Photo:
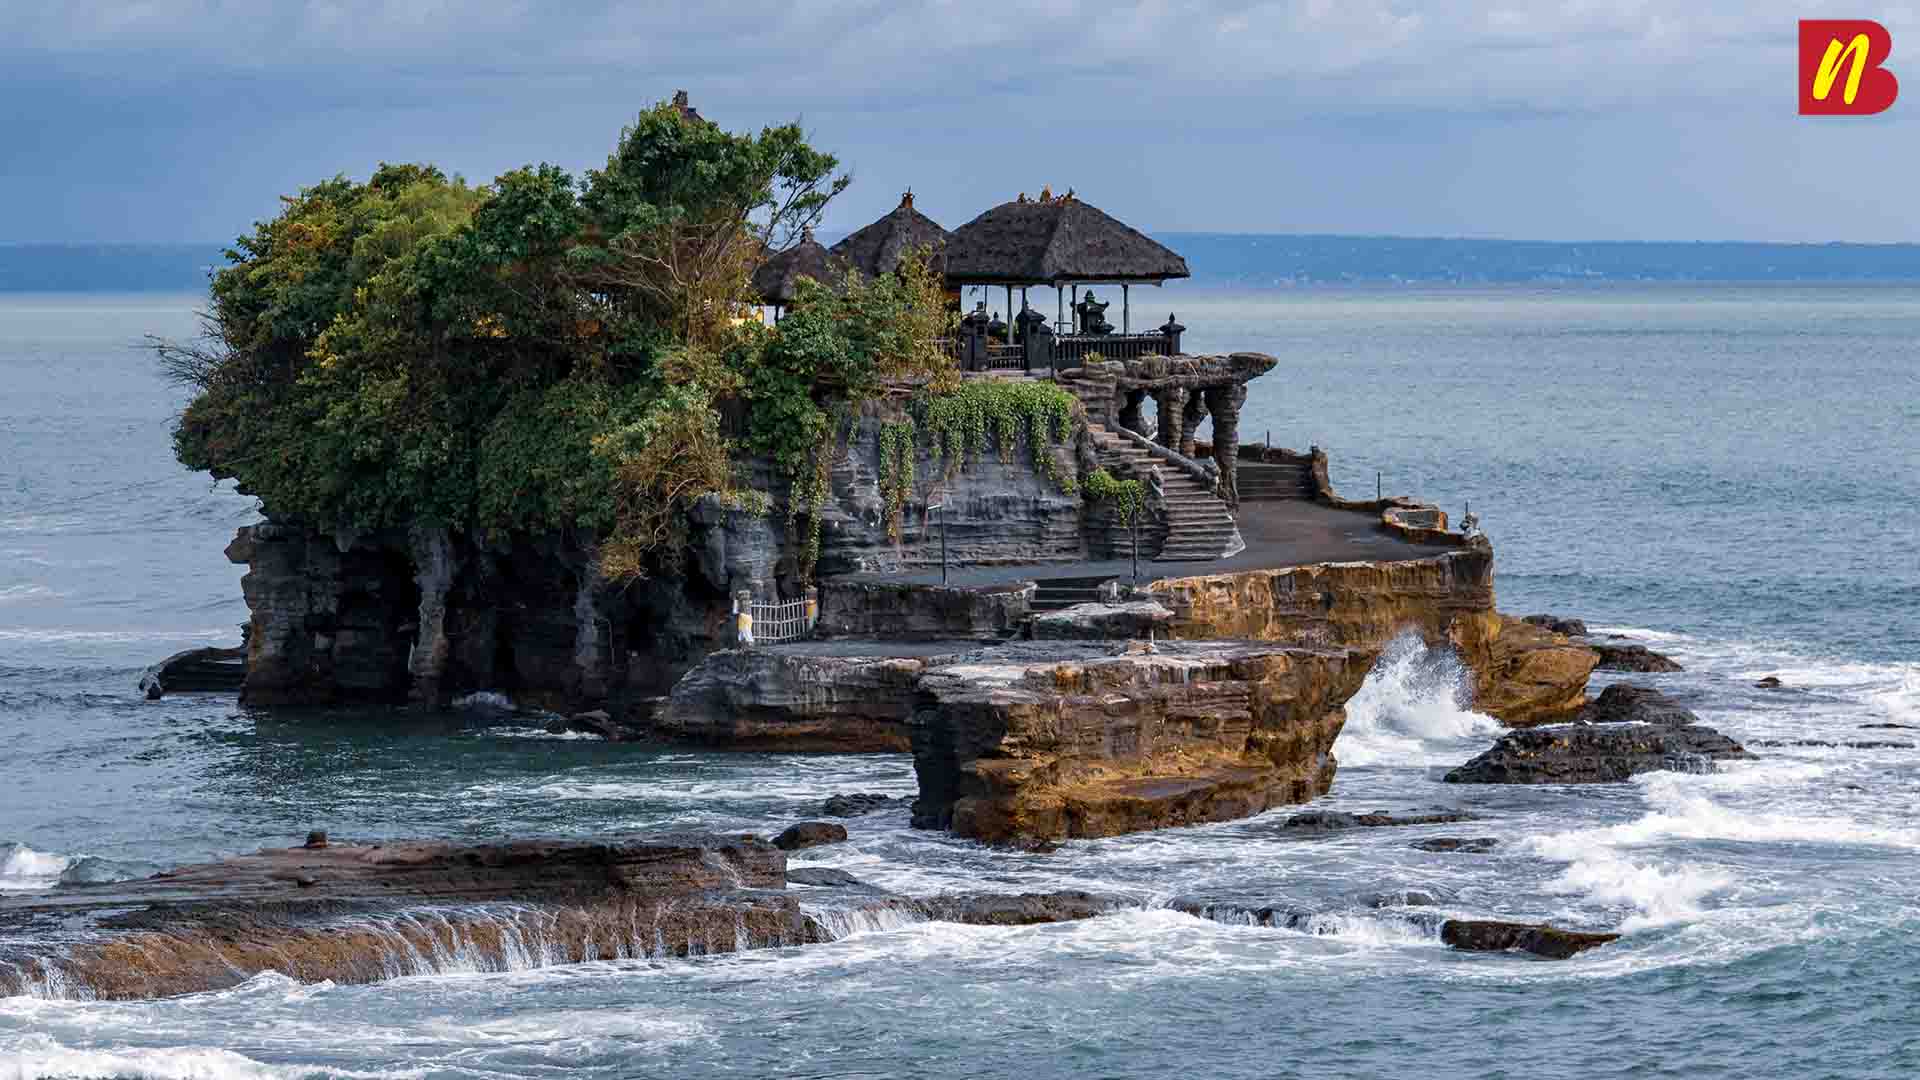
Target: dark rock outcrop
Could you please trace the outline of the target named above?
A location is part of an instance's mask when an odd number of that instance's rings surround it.
[[[1496,837],[1436,837],[1414,841],[1410,846],[1419,850],[1440,853],[1456,853],[1483,854],[1491,851],[1499,844]]]
[[[1441,925],[1441,938],[1446,945],[1465,951],[1524,951],[1547,959],[1567,959],[1583,951],[1618,940],[1620,934],[1570,931],[1542,924],[1527,924],[1490,920],[1450,920]]]
[[[192,649],[175,654],[146,670],[139,681],[138,688],[148,700],[156,700],[168,693],[231,693],[240,691],[246,676],[246,645],[228,648],[212,647]]]
[[[815,887],[848,888],[870,888],[853,875],[845,871],[828,867],[798,867],[787,870],[787,880],[789,885],[803,885]]]
[[[1667,693],[1649,687],[1618,682],[1605,688],[1598,697],[1584,705],[1576,716],[1577,720],[1592,724],[1638,723],[1673,726],[1695,725],[1700,719]]]
[[[848,833],[844,826],[829,822],[809,821],[797,823],[782,831],[773,841],[774,846],[784,851],[791,851],[842,842],[848,840]]]
[[[1600,655],[1598,669],[1642,673],[1670,673],[1684,670],[1680,664],[1668,657],[1638,644],[1628,644],[1599,641],[1588,641],[1586,645]]]
[[[1529,624],[1541,627],[1551,632],[1574,637],[1585,637],[1589,631],[1583,620],[1575,618],[1564,618],[1550,614],[1531,614],[1523,617],[1523,621]]]
[[[1335,767],[1330,748],[1345,718],[1340,708],[1365,677],[1365,662],[1345,650],[1313,650],[1243,642],[1176,642],[1158,648],[1042,643],[1008,645],[931,668],[921,676],[919,706],[913,717],[913,743],[920,788],[913,822],[989,841],[1096,836],[1248,816],[1276,805],[1306,801],[1327,791]]]
[[[1319,832],[1330,832],[1361,828],[1425,825],[1455,823],[1474,819],[1474,815],[1463,811],[1447,811],[1402,815],[1378,812],[1356,814],[1336,811],[1312,811],[1290,816],[1281,826],[1288,830]]]
[[[1443,777],[1450,783],[1517,783],[1526,784],[1619,782],[1646,771],[1709,771],[1716,761],[1751,757],[1741,745],[1717,731],[1699,724],[1696,716],[1665,695],[1645,687],[1617,683],[1582,711],[1577,722],[1513,731],[1501,737],[1490,749]]]
[[[903,751],[911,746],[907,722],[916,701],[919,679],[933,658],[889,656],[884,650],[864,655],[828,655],[776,647],[726,650],[711,655],[676,685],[658,721],[658,732],[667,738],[746,749],[768,747],[784,750]]]
[[[824,816],[837,817],[855,817],[873,813],[901,804],[912,804],[912,797],[897,797],[874,793],[847,793],[831,796],[823,803],[819,812]]]

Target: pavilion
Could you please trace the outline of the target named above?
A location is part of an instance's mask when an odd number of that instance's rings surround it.
[[[837,287],[851,266],[848,262],[816,241],[810,229],[804,232],[800,242],[769,257],[752,272],[752,286],[761,303],[772,308],[776,319],[784,308],[790,307],[798,293],[798,279],[808,277],[824,285]]]
[[[930,255],[930,268],[937,272],[944,272],[946,251],[951,234],[936,222],[914,208],[913,193],[909,190],[903,194],[899,205],[885,216],[847,236],[831,248],[833,254],[843,259],[869,279],[896,272],[904,255],[913,248],[926,248]]]
[[[1129,345],[1154,346],[1161,334],[1132,334],[1130,288],[1135,283],[1158,285],[1169,279],[1190,277],[1186,260],[1163,245],[1069,193],[1055,197],[1045,189],[1037,200],[1024,196],[992,208],[954,231],[947,249],[946,273],[950,287],[1001,286],[1007,290],[1008,320],[1014,322],[1013,293],[1020,289],[1022,310],[1028,310],[1026,290],[1034,285],[1056,288],[1056,331],[1066,352],[1073,353],[1076,336],[1100,336],[1105,356],[1161,351],[1151,347],[1134,350]],[[1118,285],[1123,293],[1119,335],[1115,338],[1101,315],[1107,305],[1078,295],[1082,286]],[[1072,316],[1070,321],[1068,290],[1072,292]]]

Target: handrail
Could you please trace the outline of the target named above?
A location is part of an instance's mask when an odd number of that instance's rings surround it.
[[[1218,465],[1213,462],[1199,462],[1148,438],[1122,425],[1117,425],[1113,429],[1129,440],[1146,449],[1153,455],[1178,466],[1190,476],[1206,485],[1210,491],[1217,489],[1219,481]]]

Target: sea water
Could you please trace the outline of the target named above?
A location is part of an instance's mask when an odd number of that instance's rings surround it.
[[[485,973],[439,964],[380,985],[302,984],[270,972],[224,992],[137,1003],[74,1001],[70,987],[0,1001],[0,1076],[296,1077],[754,1076],[1893,1077],[1920,1075],[1919,750],[1798,746],[1704,775],[1655,773],[1621,785],[1558,789],[1455,787],[1438,778],[1488,744],[1498,727],[1475,711],[1455,658],[1398,641],[1350,707],[1330,809],[1469,809],[1480,821],[1299,839],[1278,826],[1284,815],[1065,845],[1049,856],[999,852],[909,828],[903,808],[848,821],[851,842],[796,855],[898,891],[1088,889],[1132,899],[1131,910],[1087,922],[1018,929],[868,919],[827,945],[681,960],[638,959]],[[1252,386],[1242,437],[1326,449],[1343,493],[1413,493],[1478,516],[1496,545],[1501,608],[1574,615],[1675,656],[1685,673],[1634,677],[1680,694],[1709,723],[1742,740],[1919,741],[1920,718],[1920,290],[1905,286],[1614,286],[1140,293],[1177,312],[1194,350],[1252,348],[1277,356],[1278,369]],[[134,347],[143,334],[190,335],[194,296],[0,297],[0,890],[127,876],[296,840],[313,827],[351,838],[782,828],[837,791],[914,792],[906,756],[704,755],[555,737],[500,698],[480,696],[442,717],[360,711],[247,716],[221,697],[139,698],[139,669],[177,649],[238,642],[240,569],[220,555],[234,528],[256,519],[253,501],[172,462],[168,422],[183,401]],[[1433,931],[1440,916],[1517,918],[1625,932],[1621,941],[1560,964],[1448,951]],[[1171,911],[1173,900],[1308,911],[1290,930]],[[1497,837],[1491,854],[1428,854],[1409,842],[1441,834]]]

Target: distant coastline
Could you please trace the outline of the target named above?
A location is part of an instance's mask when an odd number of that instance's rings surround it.
[[[1736,242],[1575,242],[1334,235],[1164,232],[1153,236],[1183,254],[1194,271],[1191,286],[1248,289],[1350,285],[1458,285],[1612,283],[1920,283],[1920,244],[1791,244]],[[150,244],[0,244],[0,293],[67,292],[178,292],[203,290],[209,270],[224,264],[222,243]]]

